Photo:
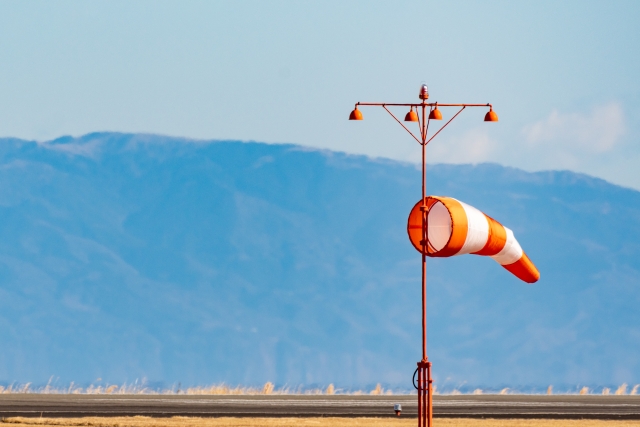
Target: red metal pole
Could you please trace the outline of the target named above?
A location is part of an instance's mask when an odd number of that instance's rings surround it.
[[[423,103],[422,108],[422,181],[422,204],[421,208],[422,214],[422,296],[422,342],[423,346],[422,353],[422,361],[427,361],[427,338],[426,299],[426,271],[427,241],[428,237],[427,230],[427,216],[426,193],[426,128],[426,121],[425,119],[426,107]]]
[[[427,105],[423,99],[422,108],[421,137],[422,141],[422,204],[421,208],[422,216],[422,311],[422,359],[418,364],[418,427],[432,427],[432,393],[431,364],[428,360],[427,351],[427,313],[426,262],[428,246],[428,223],[426,197],[426,158],[427,130],[426,109]]]

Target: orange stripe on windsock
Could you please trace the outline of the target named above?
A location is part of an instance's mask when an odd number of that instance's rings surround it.
[[[524,252],[521,258],[514,263],[507,265],[503,265],[503,267],[522,280],[528,283],[534,283],[538,281],[540,277],[540,273]]]
[[[485,216],[489,225],[489,235],[486,244],[480,251],[474,252],[474,254],[481,255],[490,256],[498,254],[503,248],[506,242],[507,236],[504,226],[485,214]]]

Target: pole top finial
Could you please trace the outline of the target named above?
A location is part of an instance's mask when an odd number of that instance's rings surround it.
[[[420,89],[419,98],[423,100],[427,100],[429,97],[428,88],[426,84],[422,84]]]

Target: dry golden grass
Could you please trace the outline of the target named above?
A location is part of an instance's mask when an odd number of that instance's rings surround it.
[[[624,383],[616,390],[615,395],[626,395],[627,385],[628,384]]]
[[[75,386],[73,382],[68,388],[54,388],[49,386],[38,388],[31,388],[30,383],[16,387],[12,385],[7,387],[0,386],[0,394],[79,394],[126,394],[131,395],[135,394],[154,395],[164,394],[199,395],[318,395],[326,394],[331,395],[335,394],[352,395],[393,395],[393,390],[386,390],[379,384],[371,390],[358,390],[352,391],[341,389],[336,389],[332,383],[325,389],[318,388],[310,389],[292,389],[288,387],[276,389],[273,383],[268,382],[262,387],[248,387],[240,386],[232,387],[225,384],[191,387],[179,390],[154,390],[140,385],[132,384],[97,386],[91,385],[85,388]],[[452,394],[461,394],[456,389]]]
[[[319,427],[323,426],[338,427],[415,427],[417,420],[408,418],[258,418],[198,418],[186,417],[156,418],[138,416],[134,417],[124,417],[102,418],[98,417],[76,418],[23,418],[19,417],[3,419],[2,423],[15,424],[26,427],[30,426],[39,427],[53,426],[58,427],[205,427]],[[633,427],[638,427],[638,421],[571,420],[507,420],[485,419],[434,419],[435,427]]]
[[[108,384],[104,385],[90,385],[84,388],[76,385],[72,382],[68,387],[51,387],[51,379],[45,387],[32,387],[31,383],[21,384],[12,384],[8,386],[0,386],[0,394],[34,393],[43,394],[137,394],[156,395],[160,394],[211,395],[318,395],[324,394],[329,395],[337,394],[348,395],[391,395],[394,391],[382,388],[381,384],[377,384],[372,390],[358,390],[340,389],[331,384],[325,389],[321,388],[305,389],[301,387],[295,388],[288,387],[276,388],[274,384],[270,382],[265,383],[262,387],[231,386],[224,384],[191,387],[184,389],[153,389],[146,386],[145,381],[119,385]],[[585,386],[577,390],[562,391],[556,394],[574,394],[585,395],[594,394],[637,395],[640,391],[640,384],[634,385],[628,393],[629,385],[625,383],[613,389],[607,387],[592,389]],[[452,395],[471,394],[530,394],[507,388],[500,390],[483,390],[479,388],[472,391],[464,393],[457,389],[450,391],[440,392],[434,385],[434,394]],[[553,385],[547,387],[546,394],[554,394]],[[406,394],[406,391],[400,391],[399,394]]]

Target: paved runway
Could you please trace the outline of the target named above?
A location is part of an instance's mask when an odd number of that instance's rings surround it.
[[[0,394],[0,417],[22,416],[41,417],[124,416],[143,415],[160,417],[177,416],[219,417],[224,416],[250,417],[319,416],[360,417],[366,416],[383,417],[394,417],[393,405],[399,403],[403,406],[402,417],[417,417],[417,397],[413,395],[381,396],[269,395],[252,396],[172,395],[66,395],[44,394]],[[434,400],[434,417],[501,418],[628,419],[640,419],[640,396],[514,395],[435,395]]]

